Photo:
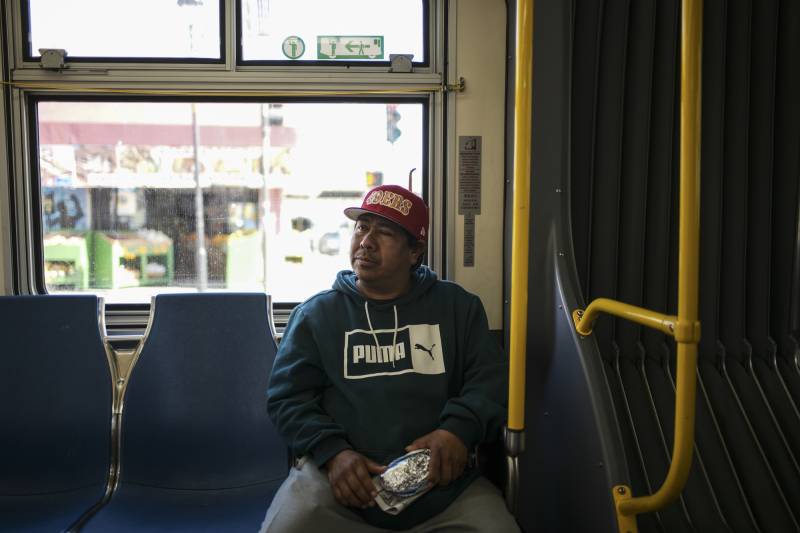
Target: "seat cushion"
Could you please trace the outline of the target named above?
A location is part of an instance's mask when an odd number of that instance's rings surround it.
[[[270,327],[268,300],[265,294],[203,293],[199,294],[163,294],[156,297],[152,324],[137,362],[132,371],[126,395],[121,434],[121,481],[126,484],[188,490],[211,490],[254,485],[289,474],[286,447],[267,415],[267,385],[276,350]]]
[[[174,490],[127,484],[118,487],[110,503],[91,519],[80,531],[102,533],[112,531],[116,533],[133,532],[216,532],[241,532],[254,533],[258,531],[274,495],[282,482],[283,478],[245,487],[220,490]]]
[[[99,301],[94,295],[76,295],[62,296],[0,296],[0,338],[4,339],[0,353],[0,531],[51,532],[66,529],[103,498],[110,467],[112,403],[113,385],[98,323]]]
[[[18,496],[0,496],[0,531],[18,531],[28,533],[51,533],[65,530],[79,519],[83,513],[87,511],[102,498],[105,490],[105,483],[60,493]]]

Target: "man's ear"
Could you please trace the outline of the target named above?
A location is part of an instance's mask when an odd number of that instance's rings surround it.
[[[427,245],[426,241],[422,240],[418,240],[412,249],[412,264],[416,265],[420,264],[420,260],[427,250]]]

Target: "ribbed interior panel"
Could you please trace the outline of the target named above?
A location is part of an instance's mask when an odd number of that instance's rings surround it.
[[[700,299],[702,338],[699,349],[696,445],[691,475],[681,499],[662,511],[639,517],[640,531],[800,531],[800,374],[798,340],[800,313],[800,1],[737,1],[706,0],[704,9],[702,133]],[[677,312],[680,68],[680,2],[675,0],[589,0],[575,3],[573,26],[570,185],[575,259],[586,303],[601,296],[673,314]],[[604,316],[597,323],[593,333],[605,362],[606,378],[614,400],[635,495],[654,492],[665,479],[673,443],[675,344],[662,334]]]

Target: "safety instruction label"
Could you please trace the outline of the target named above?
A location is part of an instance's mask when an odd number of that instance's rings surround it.
[[[463,267],[475,267],[475,214],[468,214],[464,216],[464,254]]]
[[[458,214],[481,214],[481,168],[482,136],[459,136],[458,141],[459,150],[458,171],[459,176],[458,193]]]
[[[317,55],[318,59],[384,59],[384,36],[328,36],[318,36],[317,41]]]
[[[298,36],[289,36],[282,42],[282,50],[285,56],[290,59],[298,59],[305,53],[305,42]]]

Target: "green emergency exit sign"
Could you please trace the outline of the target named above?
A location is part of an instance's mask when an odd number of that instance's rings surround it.
[[[384,40],[383,36],[318,36],[317,41],[317,59],[384,59]]]

